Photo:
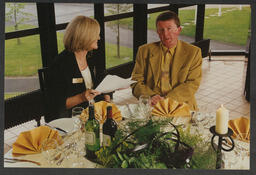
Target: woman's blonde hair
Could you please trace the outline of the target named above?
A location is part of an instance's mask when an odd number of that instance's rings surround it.
[[[64,44],[64,47],[68,50],[73,52],[78,51],[85,50],[89,51],[92,43],[99,38],[100,28],[99,23],[94,19],[84,16],[77,16],[70,22],[66,28],[66,29],[63,40]]]

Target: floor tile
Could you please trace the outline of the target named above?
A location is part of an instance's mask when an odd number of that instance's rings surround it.
[[[236,111],[231,111],[229,114],[229,119],[233,119],[238,118],[243,116],[245,115],[241,113]]]

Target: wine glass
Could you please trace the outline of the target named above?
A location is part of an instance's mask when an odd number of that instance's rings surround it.
[[[84,109],[83,107],[74,107],[72,110],[72,118],[79,118],[81,114]]]
[[[212,105],[205,104],[204,105],[200,105],[198,106],[199,110],[194,112],[193,118],[192,118],[196,125],[202,127],[206,129],[208,129],[212,126],[213,126],[215,121],[215,117],[216,105],[210,104]]]
[[[141,95],[139,98],[139,112],[141,116],[145,119],[150,119],[151,113],[151,97],[147,95]]]
[[[80,116],[82,112],[84,109],[83,107],[75,107],[72,109],[72,113],[73,123],[74,127],[73,132],[78,131],[81,127],[82,122],[80,118]]]
[[[49,165],[52,166],[56,165],[60,159],[64,156],[63,153],[61,153],[59,149],[59,145],[56,139],[50,138],[46,138],[48,139],[43,140],[41,150],[44,157]]]
[[[208,115],[208,105],[206,104],[204,105],[200,105],[198,106],[199,110],[195,112],[197,113],[195,115],[196,117],[196,121],[200,122],[201,121],[205,120]]]

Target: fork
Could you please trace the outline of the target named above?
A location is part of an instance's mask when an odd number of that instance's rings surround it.
[[[42,164],[40,163],[35,161],[23,159],[11,158],[4,158],[5,160],[4,161],[9,163],[24,162],[28,162],[33,163],[39,166]]]

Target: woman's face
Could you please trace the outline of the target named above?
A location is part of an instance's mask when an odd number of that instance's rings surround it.
[[[90,49],[91,50],[98,49],[98,40],[100,40],[100,36],[98,36],[98,38],[91,44]]]

